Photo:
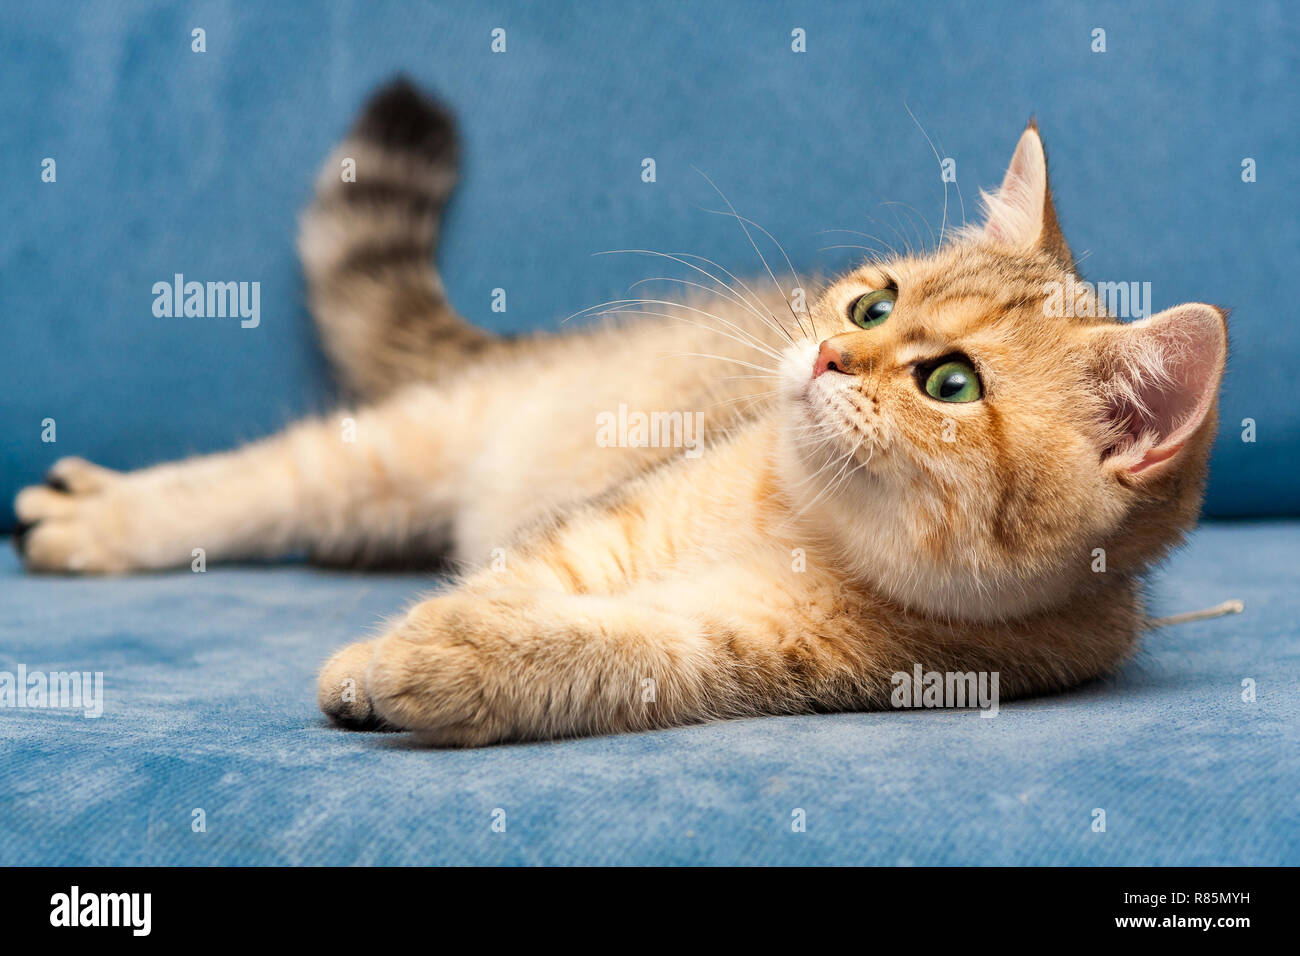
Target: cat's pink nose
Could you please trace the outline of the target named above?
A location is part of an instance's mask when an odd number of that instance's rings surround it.
[[[822,341],[814,366],[812,377],[815,379],[825,372],[830,371],[846,373],[844,360],[841,352],[828,341]]]

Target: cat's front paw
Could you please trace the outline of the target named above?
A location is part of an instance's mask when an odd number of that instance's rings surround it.
[[[367,689],[366,673],[374,654],[375,642],[360,642],[343,648],[325,662],[318,677],[318,705],[323,713],[338,725],[351,730],[374,730],[397,729],[382,719],[373,709]]]
[[[497,674],[502,658],[500,610],[494,603],[465,595],[449,594],[418,604],[397,627],[375,643],[366,673],[366,691],[372,713],[392,727],[412,731],[420,742],[438,746],[481,746],[517,736],[503,716],[510,711],[506,700],[515,696],[500,680],[528,681],[523,674]]]
[[[62,458],[48,472],[45,485],[27,487],[18,493],[14,505],[19,524],[13,541],[28,570],[47,572],[87,573],[122,573],[136,567],[128,552],[130,506],[128,497],[120,492],[126,476],[78,458]]]

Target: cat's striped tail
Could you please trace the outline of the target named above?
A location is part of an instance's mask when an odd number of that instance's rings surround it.
[[[450,113],[401,77],[375,93],[349,135],[326,161],[317,181],[315,199],[300,220],[299,249],[307,280],[310,305],[328,354],[344,384],[361,397],[376,398],[407,382],[437,379],[495,340],[465,321],[450,307],[432,261],[442,211],[457,179],[457,135]]]

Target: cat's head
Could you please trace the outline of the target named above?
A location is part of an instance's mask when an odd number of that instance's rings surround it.
[[[1132,578],[1177,543],[1198,516],[1226,353],[1225,313],[1209,304],[1185,304],[1128,324],[1107,317],[1078,274],[1054,212],[1041,139],[1032,123],[1021,137],[1000,189],[985,197],[986,218],[931,255],[866,264],[832,284],[809,310],[816,340],[788,350],[781,365],[783,424],[781,469],[796,506],[837,551],[850,573],[902,605],[945,617],[995,619],[1027,613],[1100,588],[1109,574]]]

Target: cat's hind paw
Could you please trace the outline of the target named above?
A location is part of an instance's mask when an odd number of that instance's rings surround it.
[[[27,569],[32,571],[78,573],[118,573],[131,570],[133,565],[124,552],[112,546],[126,538],[126,516],[122,507],[109,492],[122,480],[122,475],[79,458],[59,459],[47,475],[45,485],[25,487],[16,497],[14,507],[19,523],[14,535],[14,543]]]

